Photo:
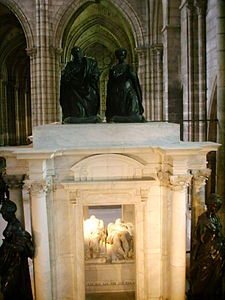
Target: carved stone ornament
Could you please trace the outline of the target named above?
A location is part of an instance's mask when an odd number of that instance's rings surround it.
[[[153,55],[158,55],[162,60],[163,49],[163,45],[161,44],[154,44],[151,48]]]
[[[170,185],[169,184],[169,178],[171,174],[168,172],[166,171],[162,172],[164,171],[159,171],[157,174],[157,176],[161,183],[161,185],[166,186]]]
[[[29,58],[34,58],[36,56],[37,52],[37,47],[32,47],[30,48],[26,48],[27,55],[31,57]]]
[[[135,285],[135,281],[133,280],[127,280],[119,281],[115,281],[109,280],[111,281],[101,281],[91,282],[87,282],[86,286],[105,286],[122,285]]]
[[[192,175],[173,175],[169,177],[169,181],[170,183],[169,185],[172,190],[177,191],[181,191],[185,189],[185,188],[191,184]]]
[[[23,185],[25,176],[24,174],[20,174],[16,175],[3,175],[3,178],[5,182],[11,190],[12,189],[21,189]]]
[[[198,193],[201,188],[202,187],[206,184],[206,180],[208,180],[208,179],[211,174],[211,169],[207,168],[204,169],[194,170],[191,171],[191,174],[193,175],[194,183],[194,187]]]
[[[207,6],[207,1],[205,0],[194,0],[194,5],[197,9],[197,14],[199,15],[203,15],[201,16],[205,15]]]
[[[39,181],[28,180],[28,179],[24,181],[24,188],[25,188],[31,192],[32,194],[47,193],[52,187],[52,179],[50,177],[52,176],[50,176],[45,179],[47,180]]]
[[[149,194],[149,189],[141,189],[140,191],[141,197],[141,201],[144,202],[148,200]]]

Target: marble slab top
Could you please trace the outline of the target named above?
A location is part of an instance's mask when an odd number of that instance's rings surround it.
[[[180,141],[180,128],[179,124],[176,124],[164,122],[148,122],[144,123],[114,123],[110,124],[106,123],[96,124],[52,124],[34,127],[33,130],[33,149],[69,149],[74,148],[78,149],[90,147],[91,148],[113,147],[148,146],[154,145],[160,143],[172,143]]]

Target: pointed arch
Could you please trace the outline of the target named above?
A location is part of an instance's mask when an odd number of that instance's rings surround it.
[[[20,23],[21,26],[25,35],[27,48],[30,48],[34,46],[34,37],[31,26],[28,19],[27,18],[21,7],[16,1],[12,0],[0,0],[0,4],[2,4],[6,6],[16,17]]]
[[[73,22],[75,17],[84,9],[95,1],[90,1],[80,0],[75,3],[73,0],[69,0],[66,5],[64,5],[62,10],[58,10],[56,17],[55,31],[53,33],[53,40],[56,48],[61,48],[61,44],[63,35],[67,27],[70,27],[70,23]],[[119,10],[124,17],[131,28],[134,37],[135,43],[135,47],[140,47],[144,45],[144,41],[143,30],[140,20],[132,6],[127,0],[115,0],[110,2]],[[126,10],[122,9],[126,6]]]

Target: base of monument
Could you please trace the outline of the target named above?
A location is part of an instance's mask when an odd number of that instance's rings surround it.
[[[123,116],[116,115],[106,121],[109,123],[133,123],[146,122],[145,118],[141,115],[137,115]]]
[[[123,292],[121,293],[115,292],[113,293],[103,293],[87,294],[85,298],[87,300],[135,300],[135,292]]]
[[[127,261],[122,263],[118,261],[118,263],[108,264],[89,264],[85,263],[85,267],[86,293],[90,294],[101,293],[134,292],[135,290],[136,277],[135,268],[135,261]]]
[[[101,120],[100,116],[81,117],[76,117],[70,116],[72,117],[68,117],[63,120],[63,123],[66,124],[78,124],[85,123],[83,124],[92,123],[100,123],[102,122],[102,118]]]

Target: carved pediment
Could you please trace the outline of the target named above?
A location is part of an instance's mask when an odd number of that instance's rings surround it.
[[[138,179],[142,178],[142,172],[144,165],[132,158],[128,157],[124,155],[116,154],[103,154],[99,155],[95,155],[84,159],[72,166],[71,170],[74,172],[74,181],[88,181],[109,180],[121,180]]]

